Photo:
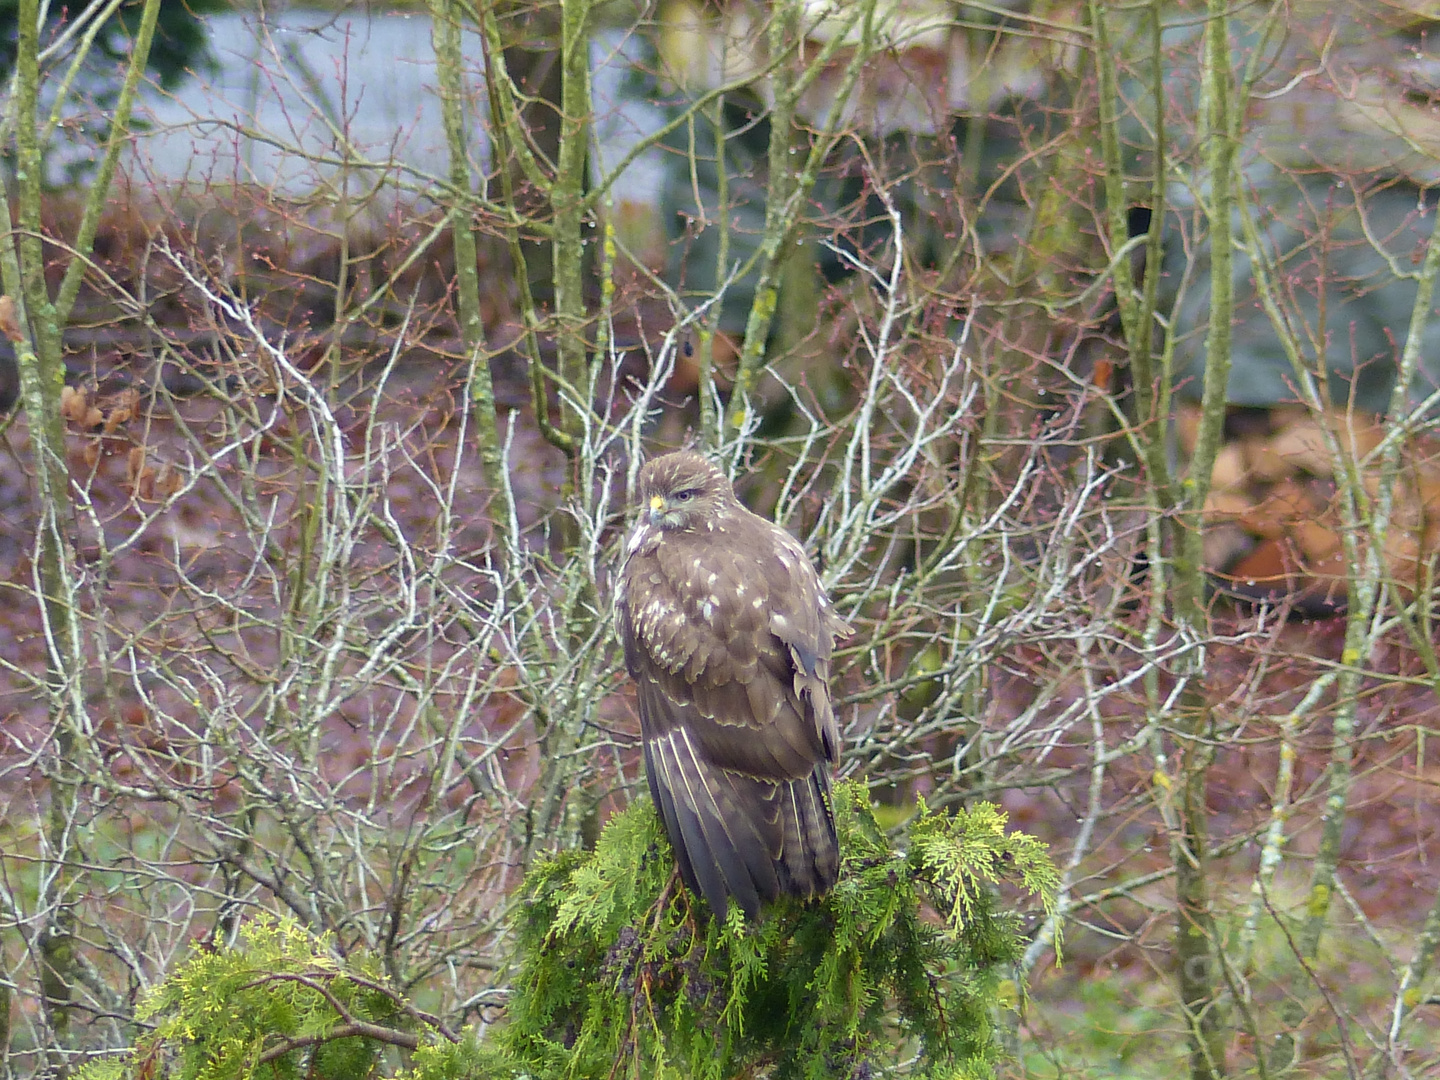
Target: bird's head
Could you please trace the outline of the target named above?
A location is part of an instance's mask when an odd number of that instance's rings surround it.
[[[730,482],[721,471],[698,454],[682,451],[651,460],[641,470],[639,480],[641,523],[668,531],[685,530],[720,513],[735,499]]]

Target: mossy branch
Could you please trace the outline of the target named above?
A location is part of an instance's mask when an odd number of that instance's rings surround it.
[[[552,260],[557,332],[557,367],[565,386],[586,387],[586,363],[590,350],[584,334],[587,316],[584,292],[586,226],[594,226],[594,215],[584,201],[592,108],[589,60],[592,0],[563,0],[561,7],[561,39],[560,60],[562,69],[561,112],[555,175],[549,191],[553,217]],[[579,442],[584,422],[579,413],[586,399],[572,400],[569,395],[562,395],[562,428],[572,441]]]
[[[457,306],[462,339],[472,369],[471,394],[476,416],[478,453],[491,495],[500,491],[501,454],[496,420],[494,392],[480,306],[477,249],[468,200],[456,197],[449,210],[456,265]],[[465,126],[459,5],[450,0],[430,0],[439,97],[450,160],[449,180],[457,192],[468,192],[473,185]]]
[[[1194,640],[1207,628],[1202,550],[1202,521],[1211,475],[1222,434],[1231,362],[1231,342],[1234,307],[1232,229],[1235,183],[1235,124],[1231,91],[1232,70],[1228,10],[1225,0],[1209,0],[1201,57],[1203,101],[1200,129],[1209,193],[1206,215],[1210,230],[1211,296],[1200,426],[1189,472],[1182,485],[1181,523],[1171,585],[1174,616],[1181,632]],[[1194,680],[1184,693],[1176,730],[1181,768],[1177,786],[1178,829],[1172,839],[1177,901],[1176,952],[1180,996],[1189,1028],[1191,1080],[1208,1080],[1225,1072],[1224,1038],[1216,1003],[1220,992],[1214,921],[1210,896],[1206,790],[1211,759],[1211,705]],[[1192,648],[1186,667],[1194,679],[1203,668],[1203,653]]]
[[[814,60],[799,75],[782,65],[775,73],[775,103],[771,112],[765,227],[757,255],[759,271],[726,420],[733,431],[744,431],[749,399],[760,370],[778,302],[779,284],[788,248],[799,226],[802,207],[813,189],[821,167],[843,135],[841,122],[857,82],[874,48],[875,0],[855,5]],[[792,128],[799,100],[859,23],[860,39],[849,58],[824,125],[813,142],[800,170],[790,164],[795,152]],[[769,49],[772,55],[789,52],[802,32],[799,5],[789,1],[775,5],[769,35]]]
[[[105,156],[87,202],[75,248],[56,304],[51,301],[46,280],[41,216],[45,125],[39,116],[41,11],[37,0],[25,0],[19,6],[13,119],[16,143],[15,205],[8,220],[19,221],[0,244],[0,271],[9,302],[5,328],[15,347],[22,400],[26,411],[35,460],[39,507],[36,544],[42,625],[46,640],[46,680],[55,740],[47,824],[48,856],[40,907],[51,913],[37,934],[41,989],[54,1047],[62,1051],[73,1045],[72,990],[78,973],[72,900],[76,805],[81,777],[86,707],[77,677],[82,634],[74,598],[75,580],[67,536],[72,516],[60,404],[64,373],[61,335],[84,270],[98,219],[111,182],[120,143],[127,136],[130,108],[148,57],[160,0],[146,0]],[[67,1063],[62,1056],[53,1062],[62,1072]]]
[[[109,196],[121,147],[131,138],[130,123],[133,106],[150,53],[160,9],[159,0],[146,0],[131,53],[130,61],[110,123],[109,137],[96,176],[90,184],[74,246],[79,257],[72,257],[58,291],[54,306],[57,325],[62,327],[67,323],[75,302],[93,245],[100,217]]]

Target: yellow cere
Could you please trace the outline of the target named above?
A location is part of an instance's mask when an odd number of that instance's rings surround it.
[[[653,510],[658,511],[663,507],[664,501],[662,497],[658,495],[652,495],[649,501],[650,507]]]

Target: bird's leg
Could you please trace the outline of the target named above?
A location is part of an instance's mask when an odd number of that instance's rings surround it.
[[[679,878],[679,867],[675,865],[655,903],[652,908],[651,932],[655,930],[666,907],[669,897]]]

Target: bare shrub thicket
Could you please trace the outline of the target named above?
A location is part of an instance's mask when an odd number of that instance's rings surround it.
[[[742,495],[802,538],[855,635],[839,654],[846,774],[864,778],[897,826],[916,811],[990,799],[1051,843],[1066,886],[1053,921],[1033,912],[1013,1024],[1016,1075],[1430,1075],[1436,1069],[1434,956],[1440,937],[1432,734],[1439,673],[1432,622],[1430,410],[1411,401],[1439,257],[1429,197],[1417,196],[1408,233],[1362,234],[1411,291],[1385,356],[1361,355],[1325,319],[1334,200],[1313,206],[1301,256],[1274,247],[1260,165],[1291,175],[1268,151],[1260,108],[1321,87],[1337,114],[1386,113],[1343,52],[1356,12],[1198,3],[957,6],[942,38],[969,57],[967,103],[928,136],[881,131],[894,79],[931,80],[934,41],[899,41],[895,6],[774,4],[691,13],[731,56],[704,86],[642,49],[666,108],[662,141],[696,186],[683,245],[715,240],[707,292],[627,246],[612,177],[596,170],[589,64],[600,6],[430,3],[450,169],[432,176],[346,139],[310,153],[316,199],[282,202],[258,184],[175,191],[135,171],[119,195],[104,164],[88,193],[46,192],[38,166],[70,53],[22,32],[37,6],[27,0],[4,124],[13,226],[0,253],[24,413],[6,427],[0,651],[0,1004],[6,1076],[27,1076],[135,1044],[137,1003],[192,949],[228,944],[256,911],[288,912],[340,954],[376,957],[394,988],[456,1029],[504,1015],[514,888],[540,856],[592,842],[607,814],[642,793],[634,703],[612,633],[611,595],[633,482],[644,454],[694,439],[733,471]],[[1265,326],[1286,353],[1290,394],[1311,418],[1335,549],[1335,615],[1307,624],[1216,596],[1209,577],[1222,457],[1233,327]],[[1324,361],[1333,353],[1401,371],[1387,423],[1373,436]],[[1334,174],[1360,202],[1400,174]],[[1394,139],[1433,167],[1432,141],[1396,121]],[[736,144],[708,197],[717,131]],[[1176,436],[1177,384],[1199,420]],[[749,304],[727,339],[719,300]],[[624,32],[663,38],[649,7]],[[737,156],[758,129],[770,139],[758,157]],[[551,275],[538,289],[526,268],[543,255]]]

